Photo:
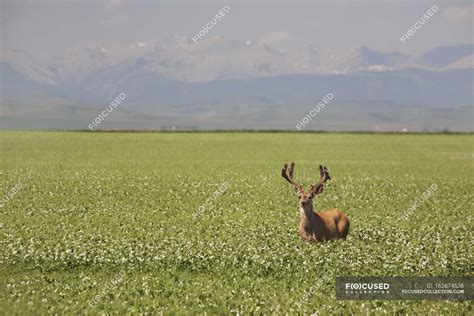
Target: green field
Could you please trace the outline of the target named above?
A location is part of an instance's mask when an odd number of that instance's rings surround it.
[[[449,135],[298,133],[137,133],[7,132],[0,132],[1,167],[0,248],[0,314],[154,313],[172,314],[285,313],[328,313],[472,314],[472,303],[465,301],[337,301],[334,296],[335,276],[445,276],[472,275],[473,153],[474,137],[470,135]],[[340,208],[351,218],[351,229],[347,240],[315,244],[304,243],[297,234],[299,215],[295,193],[279,175],[282,164],[291,161],[296,161],[296,178],[306,186],[317,179],[316,164],[326,163],[333,179],[315,204],[315,209]],[[434,183],[439,188],[404,221],[399,218]],[[213,193],[226,182],[222,195]],[[21,187],[15,195],[10,193],[19,183]]]

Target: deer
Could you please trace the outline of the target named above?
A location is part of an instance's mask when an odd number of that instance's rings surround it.
[[[323,191],[326,181],[331,179],[328,170],[326,166],[319,165],[319,169],[320,177],[319,182],[311,185],[308,191],[304,191],[301,185],[294,180],[294,169],[295,163],[291,162],[290,168],[288,171],[288,165],[284,164],[280,175],[293,186],[298,196],[300,212],[299,235],[305,240],[309,242],[320,242],[328,240],[339,239],[345,240],[349,231],[349,218],[343,212],[338,209],[334,209],[318,212],[314,211],[313,206],[313,199],[319,196]]]

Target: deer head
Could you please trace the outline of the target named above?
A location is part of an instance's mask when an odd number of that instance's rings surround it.
[[[323,192],[325,181],[332,179],[329,175],[327,167],[320,165],[319,166],[320,180],[316,183],[311,185],[308,191],[304,191],[301,186],[294,179],[294,167],[295,165],[293,161],[290,166],[290,169],[288,173],[288,166],[289,165],[285,164],[281,172],[281,176],[294,186],[296,192],[299,200],[299,204],[301,208],[305,210],[312,211],[312,200],[321,193]]]

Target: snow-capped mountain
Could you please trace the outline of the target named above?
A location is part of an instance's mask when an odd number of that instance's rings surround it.
[[[14,69],[35,81],[52,84],[64,82],[77,82],[115,67],[131,71],[139,71],[158,74],[169,79],[188,82],[202,82],[222,79],[239,78],[253,78],[297,74],[341,74],[363,72],[378,72],[417,68],[433,70],[472,68],[473,45],[435,48],[419,57],[405,55],[398,52],[380,52],[364,46],[346,50],[337,50],[320,47],[292,39],[287,33],[271,33],[254,42],[231,40],[221,37],[210,37],[205,40],[194,43],[192,39],[181,36],[169,36],[154,40],[135,43],[125,46],[85,48],[69,52],[64,56],[54,57],[45,64],[38,64],[26,54],[17,50],[4,50],[0,61],[10,64]]]
[[[170,36],[154,40],[110,47],[94,47],[74,50],[43,63],[20,51],[3,48],[0,58],[0,106],[24,105],[24,113],[29,113],[28,107],[38,109],[41,104],[53,104],[65,106],[69,110],[54,112],[78,116],[87,109],[101,108],[122,92],[127,93],[127,101],[122,103],[119,111],[126,111],[123,117],[130,115],[168,115],[189,118],[190,113],[200,113],[209,108],[218,108],[226,115],[261,112],[255,119],[259,122],[283,115],[280,120],[289,120],[288,109],[301,107],[303,113],[308,105],[331,92],[345,109],[342,113],[349,115],[363,102],[387,104],[397,107],[420,105],[429,108],[472,107],[473,79],[473,45],[434,48],[421,56],[409,56],[396,52],[381,52],[365,47],[342,50],[325,48],[295,40],[285,33],[272,33],[255,41],[230,40],[222,37],[210,37],[197,43],[184,36]]]

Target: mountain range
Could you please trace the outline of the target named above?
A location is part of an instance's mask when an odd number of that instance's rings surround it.
[[[121,92],[127,97],[99,127],[106,129],[295,129],[295,125],[329,93],[334,94],[334,99],[306,128],[310,130],[472,130],[474,45],[470,44],[447,47],[436,47],[419,56],[411,56],[397,52],[380,52],[364,46],[346,50],[329,49],[295,41],[287,33],[273,33],[254,42],[231,40],[220,37],[210,37],[196,43],[187,37],[173,36],[127,45],[114,44],[109,47],[92,47],[73,50],[45,61],[39,61],[22,51],[2,47],[0,59],[0,122],[0,128],[83,129]]]

